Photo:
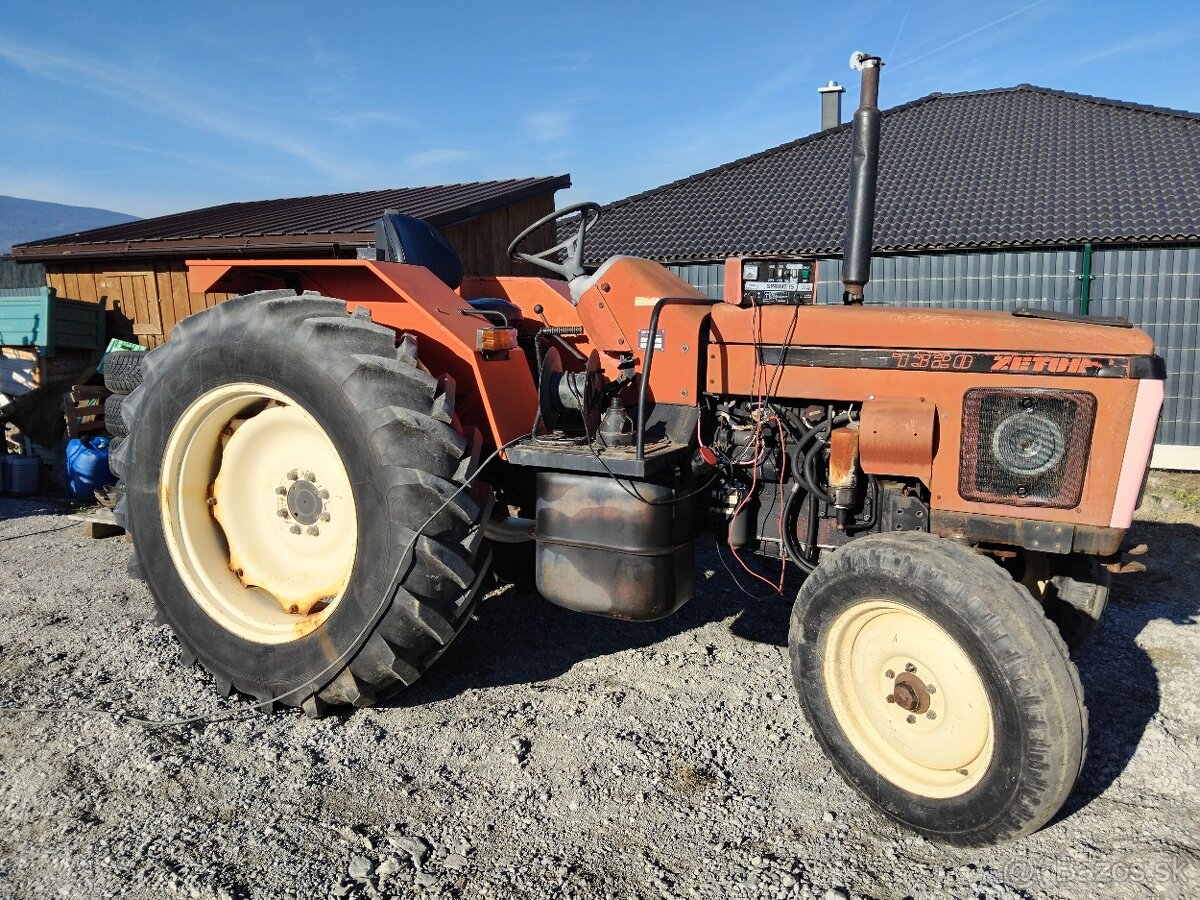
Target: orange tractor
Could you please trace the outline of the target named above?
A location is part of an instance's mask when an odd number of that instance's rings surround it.
[[[727,553],[771,557],[756,576],[781,589],[774,573],[790,565],[805,571],[788,638],[794,683],[813,732],[840,774],[884,813],[931,837],[968,846],[1015,838],[1044,825],[1068,797],[1084,759],[1088,718],[1070,648],[1088,636],[1108,599],[1103,558],[1117,552],[1143,485],[1166,377],[1148,335],[1119,321],[1029,312],[1002,313],[865,307],[879,129],[877,58],[862,57],[863,102],[856,113],[843,306],[813,304],[814,260],[730,260],[725,301],[714,301],[654,262],[618,255],[589,272],[583,247],[601,208],[579,203],[533,224],[510,245],[512,258],[545,268],[547,277],[465,277],[454,251],[430,225],[394,214],[379,220],[374,260],[192,261],[192,290],[245,294],[180,322],[166,345],[146,355],[121,413],[132,433],[113,455],[124,488],[118,514],[135,538],[134,572],[146,580],[187,661],[204,665],[222,689],[319,714],[340,705],[368,706],[414,682],[462,630],[492,569],[533,577],[546,600],[587,613],[641,621],[669,615],[692,597],[695,539],[710,531]],[[537,254],[526,245],[557,223],[562,242]]]

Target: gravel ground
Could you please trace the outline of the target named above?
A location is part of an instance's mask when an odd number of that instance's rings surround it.
[[[1200,477],[1156,475],[1130,540],[1149,544],[1148,572],[1121,576],[1099,634],[1078,656],[1091,711],[1091,740],[1084,774],[1065,810],[1047,829],[1016,844],[976,851],[946,849],[913,836],[874,813],[833,772],[814,743],[794,698],[785,665],[786,602],[747,598],[707,543],[698,555],[698,598],[669,620],[644,626],[572,614],[509,588],[489,595],[469,628],[424,680],[391,706],[313,722],[293,712],[153,730],[102,714],[8,712],[0,722],[0,897],[274,898],[423,896],[460,897],[1179,897],[1200,895],[1200,742],[1198,736]],[[205,673],[182,666],[168,629],[150,623],[150,595],[124,573],[129,547],[122,539],[86,540],[51,502],[0,499],[0,706],[98,707],[160,718],[240,712],[245,701],[219,699]]]

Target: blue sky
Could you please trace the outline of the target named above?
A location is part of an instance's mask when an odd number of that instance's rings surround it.
[[[0,194],[113,209],[145,216],[239,200],[570,172],[575,186],[559,200],[613,200],[812,132],[819,126],[818,86],[833,78],[846,85],[844,117],[856,106],[857,77],[846,65],[853,49],[884,56],[881,106],[892,106],[931,93],[1031,84],[1169,107],[1200,110],[1200,81],[1193,72],[1200,41],[1200,4],[1189,2],[898,2],[555,2],[379,2],[366,4],[242,2],[56,3],[0,5],[0,122]]]

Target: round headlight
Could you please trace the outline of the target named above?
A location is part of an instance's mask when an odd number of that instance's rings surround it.
[[[1053,420],[1031,410],[1025,410],[1013,414],[1001,421],[994,431],[991,444],[994,458],[1005,469],[1018,476],[1031,477],[1040,475],[1058,464],[1065,452],[1065,443],[1062,430]]]

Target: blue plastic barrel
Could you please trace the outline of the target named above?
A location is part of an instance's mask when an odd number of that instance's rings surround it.
[[[94,499],[94,492],[98,489],[115,483],[116,479],[111,474],[108,462],[108,437],[99,436],[83,440],[75,438],[68,443],[66,451],[66,464],[67,486],[72,495],[81,499]]]

